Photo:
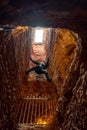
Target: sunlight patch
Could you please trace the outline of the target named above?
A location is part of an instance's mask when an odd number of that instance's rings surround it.
[[[39,29],[35,30],[35,43],[39,43],[42,44],[43,40],[43,30]]]

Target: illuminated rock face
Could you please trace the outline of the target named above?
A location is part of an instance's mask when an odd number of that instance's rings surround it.
[[[55,129],[55,130],[60,129],[66,130],[70,129],[71,126],[72,130],[75,127],[82,130],[84,126],[84,130],[86,127],[85,121],[87,120],[84,111],[87,111],[85,105],[87,104],[86,99],[86,88],[87,84],[86,83],[87,77],[86,73],[87,69],[86,64],[87,64],[85,56],[87,49],[84,44],[82,44],[80,39],[77,34],[67,29],[47,29],[45,30],[46,34],[46,38],[44,43],[45,47],[45,52],[47,53],[41,53],[44,55],[40,56],[36,56],[37,50],[36,52],[35,47],[31,54],[32,43],[30,35],[31,37],[31,32],[32,28],[26,27],[17,27],[16,29],[11,32],[8,31],[4,32],[0,32],[1,33],[0,37],[1,43],[0,54],[1,62],[0,73],[1,71],[0,80],[0,85],[1,89],[0,93],[1,105],[1,114],[2,112],[1,119],[2,117],[1,124],[1,128],[4,129],[9,129],[14,130],[16,126],[16,112],[18,103],[18,99],[24,97],[25,92],[29,92],[29,94],[35,94],[42,95],[43,93],[46,95],[51,95],[56,96],[57,94],[58,102],[58,111],[54,120],[54,122],[51,128],[52,130]],[[34,77],[35,75],[35,80],[32,76],[30,81],[30,77],[26,76],[25,75],[24,71],[32,66],[33,66],[30,62],[29,57],[32,56],[36,59],[40,61],[42,57],[47,60],[50,56],[50,62],[48,70],[49,75],[52,77],[52,82],[48,83],[46,79],[42,76],[43,77],[39,77],[33,73]],[[44,79],[43,81],[41,80]]]
[[[50,64],[49,69],[49,73],[52,77],[52,78],[56,85],[58,90],[58,95],[61,95],[62,93],[62,91],[63,87],[62,87],[66,77],[67,77],[69,69],[69,67],[70,67],[73,60],[74,54],[75,56],[76,46],[78,42],[78,38],[77,34],[76,34],[69,30],[63,29],[56,29],[55,32],[55,39],[54,43],[53,52],[51,56]]]
[[[31,36],[30,38],[31,32],[31,28],[26,27],[22,27],[21,26],[17,27],[14,31],[13,29],[12,34],[14,46],[15,60],[17,61],[15,61],[17,65],[18,69],[18,73],[20,82],[20,85],[23,81],[25,69],[27,68],[29,64],[29,60],[31,47]]]
[[[73,57],[73,61],[72,61],[70,66],[68,70],[67,76],[65,77],[64,82],[62,88],[63,86],[63,95],[59,98],[58,103],[58,112],[57,112],[52,125],[50,129],[51,130],[55,129],[56,130],[63,130],[76,129],[83,130],[87,129],[87,118],[86,114],[87,108],[87,99],[86,101],[87,95],[87,62],[87,58],[85,56],[87,49],[86,42],[81,42],[81,40],[78,36],[78,41],[76,47],[75,55]]]

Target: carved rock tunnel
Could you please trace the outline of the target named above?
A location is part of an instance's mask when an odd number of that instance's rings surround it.
[[[18,125],[18,129],[29,129],[31,125],[32,127],[31,129],[36,125],[46,126],[52,122],[58,108],[58,100],[63,94],[63,86],[66,76],[67,78],[69,68],[70,68],[72,62],[75,55],[76,49],[77,44],[79,39],[77,34],[67,29],[53,28],[44,28],[44,34],[43,43],[41,44],[35,44],[34,41],[34,32],[36,28],[26,27],[20,27],[20,26],[11,31],[6,31],[0,32],[2,37],[2,42],[0,42],[5,44],[1,44],[2,48],[1,52],[3,57],[3,59],[6,59],[7,63],[3,61],[2,65],[4,65],[6,69],[3,71],[7,74],[5,76],[3,73],[3,83],[4,81],[6,82],[2,84],[7,84],[6,93],[8,93],[7,97],[8,101],[7,100],[10,109],[11,108],[11,104],[16,107],[16,113],[17,119],[15,118],[17,121]],[[34,73],[36,72],[31,72],[27,77],[25,74],[25,70],[30,68],[34,66],[34,64],[30,61],[29,57],[31,57],[36,60],[39,61],[50,59],[50,63],[48,68],[48,72],[49,74],[52,78],[52,82],[47,82],[46,77],[43,76],[45,75],[38,75]],[[11,83],[10,85],[10,80],[8,80],[8,77],[12,78]],[[16,102],[10,101],[15,97]],[[13,88],[11,87],[14,85],[15,92],[13,92]],[[10,115],[12,120],[13,119],[14,119],[13,115]],[[11,99],[9,99],[10,91],[11,93]],[[12,67],[8,68],[11,63]],[[5,41],[4,39],[3,35],[4,37],[5,35]],[[68,87],[67,90],[68,92]]]
[[[35,127],[42,126],[40,127],[45,127],[49,125],[51,123],[56,111],[57,105],[57,99],[56,86],[53,82],[49,83],[48,82],[45,76],[46,75],[39,75],[32,71],[29,75],[25,77],[25,81],[27,85],[21,86],[20,89],[20,95],[19,95],[21,99],[18,108],[18,113],[17,118],[18,116],[18,121],[19,129]],[[31,50],[30,57],[31,57],[36,60],[41,62],[42,61],[46,61],[48,57],[49,59],[50,57],[48,56],[50,56],[52,52],[48,52],[49,48],[48,50],[47,46],[50,46],[49,43],[47,43],[46,39],[47,39],[47,33],[46,29],[42,29],[44,30],[44,34],[42,43],[37,43],[34,42],[34,38],[32,38],[31,43]],[[28,69],[33,67],[34,66],[35,66],[33,62],[32,64],[31,60],[28,67]],[[33,37],[35,36],[35,32],[37,28],[33,29],[32,28],[32,33]],[[52,29],[49,29],[49,33],[52,33],[51,30]],[[48,42],[51,40],[49,38],[49,40]],[[41,28],[38,29],[41,30]],[[39,35],[38,39],[40,37]],[[51,48],[50,48],[51,50],[53,49]],[[53,44],[52,42],[51,44]],[[47,45],[45,44],[49,44]]]

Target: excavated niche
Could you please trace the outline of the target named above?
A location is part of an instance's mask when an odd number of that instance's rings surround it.
[[[1,79],[0,85],[1,83],[1,104],[2,110],[1,108],[2,116],[2,121],[1,119],[2,124],[2,128],[6,129],[11,127],[11,129],[15,129],[17,123],[16,116],[16,112],[22,99],[25,98],[31,94],[32,94],[33,97],[36,93],[38,97],[39,96],[49,96],[55,99],[55,97],[58,101],[59,99],[63,94],[63,90],[66,89],[65,93],[64,93],[67,98],[68,92],[68,87],[71,92],[72,89],[72,85],[65,88],[64,85],[67,81],[67,76],[68,78],[69,73],[73,71],[73,65],[75,69],[74,61],[75,63],[75,58],[79,61],[77,57],[79,50],[78,48],[80,44],[79,43],[79,38],[77,34],[67,29],[62,29],[58,28],[54,29],[52,28],[48,28],[44,29],[45,31],[45,36],[43,46],[45,46],[45,53],[43,53],[43,55],[37,53],[34,49],[35,46],[39,46],[39,50],[40,49],[40,45],[34,45],[32,38],[30,37],[35,35],[33,34],[34,28],[28,27],[20,27],[20,26],[11,31],[2,31],[0,36],[1,44],[0,52],[1,64],[1,73],[2,75],[0,81]],[[47,82],[46,78],[42,75],[38,77],[38,75],[36,75],[33,71],[32,74],[34,76],[26,76],[25,74],[25,70],[30,68],[34,66],[31,62],[29,58],[30,56],[39,61],[43,60],[42,59],[46,60],[49,58],[50,62],[49,63],[48,72],[49,74],[52,78],[52,82]],[[59,104],[58,103],[57,106],[57,110],[59,106]],[[13,124],[12,126],[10,125]]]

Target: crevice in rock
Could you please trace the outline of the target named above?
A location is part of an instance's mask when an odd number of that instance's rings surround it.
[[[44,28],[45,36],[43,45],[36,45],[33,43],[34,33],[33,33],[35,28],[25,26],[25,27],[18,26],[18,27],[12,30],[8,31],[9,30],[0,31],[0,42],[1,40],[0,49],[0,58],[1,62],[0,71],[1,72],[0,77],[0,82],[1,90],[0,94],[1,104],[1,129],[5,129],[12,130],[16,129],[18,124],[18,117],[17,112],[19,107],[22,107],[22,101],[24,105],[23,111],[25,111],[25,117],[28,112],[28,107],[30,103],[32,98],[36,100],[38,106],[39,103],[36,99],[48,99],[49,96],[49,100],[46,101],[50,102],[53,98],[52,104],[56,100],[56,107],[50,110],[48,106],[45,112],[49,111],[55,113],[51,119],[51,123],[49,129],[56,130],[78,129],[82,130],[86,128],[86,103],[87,105],[86,98],[86,88],[87,84],[86,83],[87,77],[86,73],[87,69],[86,64],[87,66],[86,58],[84,58],[87,50],[86,44],[82,42],[80,37],[75,33],[67,29],[55,28]],[[37,75],[33,72],[28,76],[25,75],[25,70],[30,68],[35,65],[30,62],[30,56],[36,60],[40,61],[49,59],[49,63],[48,72],[52,78],[52,82],[47,82],[46,78],[42,74],[41,76]],[[39,114],[38,116],[41,116],[41,120],[46,120],[48,118],[46,114],[43,116]],[[39,107],[35,107],[32,109],[38,108],[41,112],[42,108],[41,103]],[[28,104],[25,101],[26,97],[29,100]],[[24,123],[27,119],[23,118]],[[32,99],[32,105],[34,101]],[[34,118],[34,116],[31,117]],[[32,114],[33,116],[33,111]],[[50,117],[51,118],[52,114]]]

